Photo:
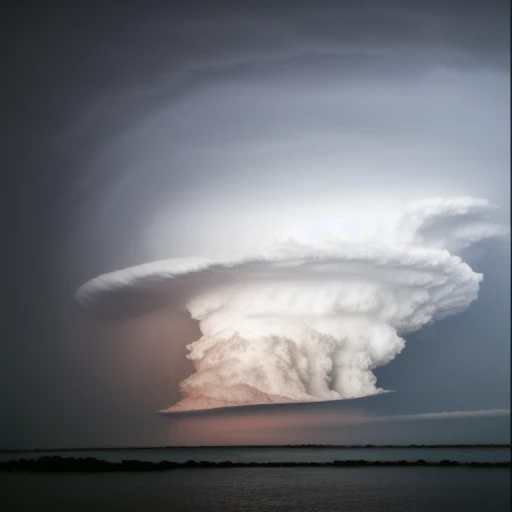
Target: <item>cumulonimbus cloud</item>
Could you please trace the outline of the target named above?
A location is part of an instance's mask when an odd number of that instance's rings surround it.
[[[350,229],[333,230],[314,240],[286,239],[271,247],[219,261],[197,258],[173,259],[146,264],[100,276],[84,284],[77,292],[77,301],[94,313],[107,315],[143,313],[169,303],[177,305],[198,321],[203,335],[187,347],[196,371],[181,383],[182,400],[167,411],[182,411],[241,405],[287,402],[305,402],[355,398],[384,392],[377,384],[373,370],[392,361],[406,345],[402,336],[436,320],[464,311],[477,297],[482,275],[473,271],[462,258],[466,251],[484,239],[506,235],[509,229],[493,223],[490,217],[495,207],[482,199],[460,197],[448,199],[431,199],[410,203],[386,217],[373,219],[370,231],[353,223]]]

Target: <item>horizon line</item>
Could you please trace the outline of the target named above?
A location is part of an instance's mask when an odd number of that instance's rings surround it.
[[[466,443],[456,444],[416,444],[418,443],[404,445],[396,444],[356,444],[352,445],[348,444],[322,444],[307,443],[303,444],[245,444],[223,445],[174,445],[152,446],[121,446],[99,447],[52,448],[0,449],[0,453],[54,452],[83,451],[106,451],[135,450],[187,449],[241,448],[338,448],[349,449],[372,448],[492,448],[511,448],[512,444],[508,443],[480,443],[470,444]]]

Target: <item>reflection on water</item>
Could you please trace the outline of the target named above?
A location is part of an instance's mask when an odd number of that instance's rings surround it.
[[[110,512],[114,510],[154,512],[170,511],[175,512],[254,512],[274,510],[295,512],[318,511],[324,512],[381,511],[460,512],[509,511],[510,495],[510,471],[505,469],[444,468],[239,468],[235,469],[216,469],[176,470],[163,473],[51,474],[0,474],[3,512],[35,510],[89,512]]]

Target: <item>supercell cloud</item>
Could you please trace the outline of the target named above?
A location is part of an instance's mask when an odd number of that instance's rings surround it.
[[[188,346],[188,357],[195,365],[195,372],[181,383],[182,398],[168,412],[254,404],[321,401],[354,398],[386,392],[378,386],[373,370],[392,361],[405,347],[404,336],[431,322],[462,312],[477,298],[482,275],[473,271],[464,260],[483,240],[508,235],[508,229],[491,221],[494,206],[481,199],[459,197],[448,199],[429,199],[406,204],[388,211],[387,215],[367,213],[339,222],[323,223],[329,228],[300,231],[269,246],[217,260],[193,257],[158,261],[99,276],[84,284],[77,292],[77,300],[93,314],[110,317],[138,315],[172,303],[198,321],[203,336]]]

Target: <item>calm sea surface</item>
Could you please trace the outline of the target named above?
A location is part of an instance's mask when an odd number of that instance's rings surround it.
[[[36,458],[46,455],[52,456],[57,455],[65,457],[91,457],[112,462],[118,462],[124,460],[136,460],[158,462],[162,460],[180,462],[185,462],[189,460],[219,462],[223,461],[242,462],[330,462],[336,460],[401,460],[414,461],[421,459],[434,462],[446,459],[455,460],[461,462],[476,461],[481,462],[499,462],[510,461],[510,449],[506,448],[378,448],[288,448],[272,447],[268,448],[246,447],[213,447],[203,448],[156,449],[84,451],[42,452],[22,452],[0,453],[0,461],[24,458]]]
[[[2,511],[101,512],[121,511],[126,512],[203,512],[287,511],[294,512],[410,511],[437,512],[480,512],[484,511],[503,512],[510,510],[510,473],[509,469],[445,468],[372,468],[247,468],[176,470],[160,473],[54,474],[0,474],[0,491]]]

